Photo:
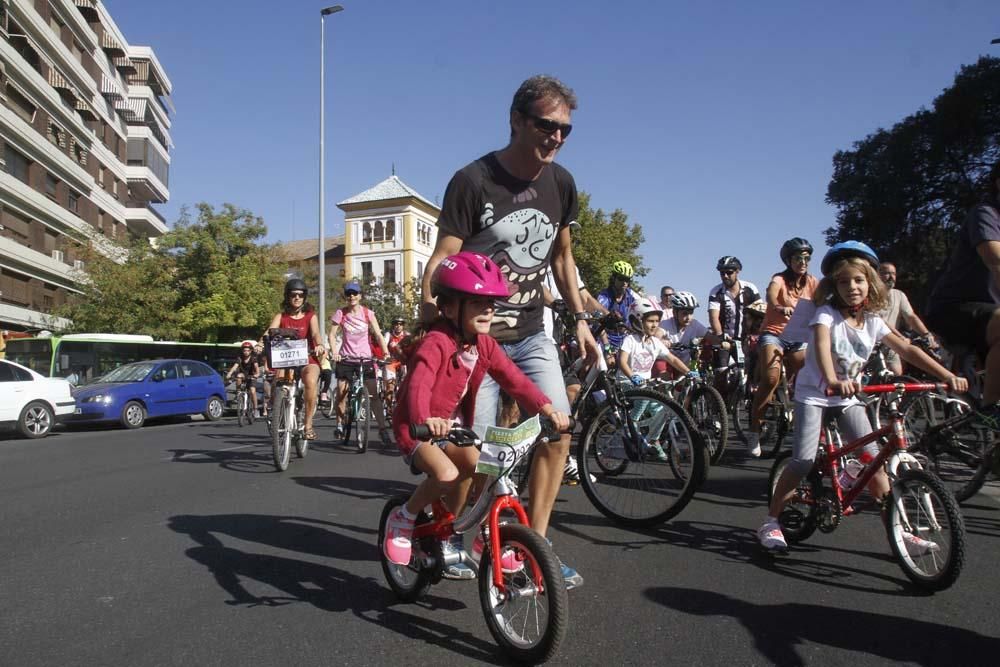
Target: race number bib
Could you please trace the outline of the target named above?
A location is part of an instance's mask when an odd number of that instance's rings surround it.
[[[541,433],[541,424],[537,415],[513,428],[502,428],[494,426],[487,426],[481,449],[480,456],[476,468],[476,472],[494,476],[498,476],[514,467],[519,459],[526,455]]]
[[[272,341],[270,347],[270,364],[271,368],[284,368],[306,366],[309,362],[308,340],[292,340],[284,339],[279,341]]]

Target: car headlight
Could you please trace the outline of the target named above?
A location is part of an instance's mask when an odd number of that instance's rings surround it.
[[[110,395],[97,394],[83,399],[82,403],[101,403],[106,405],[111,403],[113,401],[113,397]]]

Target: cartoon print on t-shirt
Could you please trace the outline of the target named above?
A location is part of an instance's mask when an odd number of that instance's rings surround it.
[[[537,300],[541,294],[541,283],[556,233],[556,226],[544,212],[531,207],[515,210],[497,221],[493,222],[494,206],[488,201],[480,218],[483,228],[483,234],[488,235],[490,243],[479,251],[492,257],[508,280],[512,293],[509,299],[499,302],[495,318],[509,321],[508,326],[513,326],[516,321],[516,311],[502,308],[502,304],[520,306]]]
[[[838,378],[845,380],[853,380],[861,373],[866,362],[868,349],[864,342],[849,333],[846,338],[837,337],[833,342],[833,354]]]

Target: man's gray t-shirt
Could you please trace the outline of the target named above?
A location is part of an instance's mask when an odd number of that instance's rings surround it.
[[[906,295],[897,289],[893,288],[888,292],[888,304],[886,308],[878,313],[890,328],[898,331],[900,316],[910,317],[913,313],[912,307]]]
[[[550,265],[556,235],[577,218],[578,202],[575,182],[567,170],[555,163],[546,166],[534,181],[522,181],[509,174],[500,164],[493,152],[471,163],[454,174],[447,187],[438,226],[441,232],[463,239],[463,250],[479,252],[492,258],[500,266],[514,293],[509,299],[499,301],[490,333],[501,343],[516,342],[542,331],[544,310],[541,282]]]
[[[928,312],[936,311],[940,306],[974,302],[1000,304],[1000,291],[976,249],[983,242],[1000,241],[1000,203],[995,200],[973,207],[967,216],[947,267],[935,284],[928,302]]]

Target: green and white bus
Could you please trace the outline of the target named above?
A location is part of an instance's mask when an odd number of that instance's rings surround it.
[[[47,377],[62,377],[74,379],[76,384],[86,384],[120,366],[129,362],[171,358],[191,359],[205,362],[221,373],[231,365],[239,353],[240,343],[198,343],[167,341],[158,341],[147,335],[107,334],[86,334],[45,335],[7,340],[6,358],[29,368]]]

